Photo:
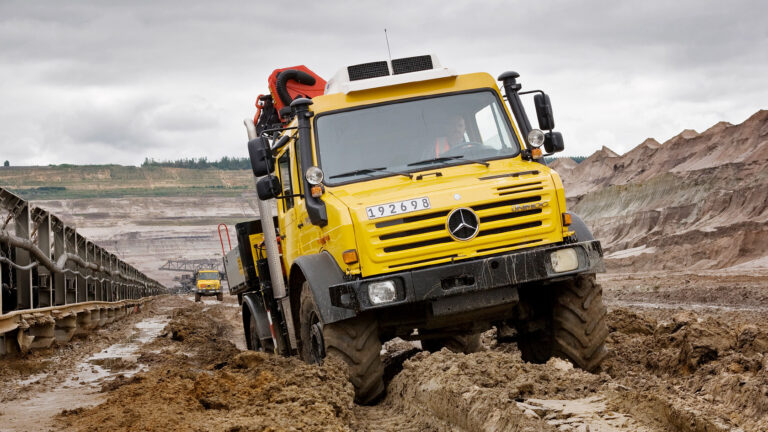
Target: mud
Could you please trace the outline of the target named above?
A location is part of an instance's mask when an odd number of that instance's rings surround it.
[[[650,275],[614,274],[601,276],[609,311],[607,344],[611,354],[597,373],[587,373],[558,358],[543,364],[523,363],[512,336],[498,343],[494,329],[483,335],[484,351],[467,355],[442,350],[432,354],[420,350],[420,344],[399,340],[386,343],[382,352],[387,368],[387,395],[375,406],[354,405],[353,392],[339,364],[307,365],[297,359],[243,351],[240,316],[232,296],[223,304],[208,299],[196,304],[188,298],[176,297],[153,306],[154,315],[141,317],[108,341],[94,337],[95,348],[79,352],[77,359],[58,369],[60,378],[50,377],[51,366],[63,353],[40,353],[8,361],[3,369],[5,402],[0,407],[0,430],[39,430],[42,423],[49,430],[310,431],[756,431],[768,431],[768,331],[760,324],[768,321],[764,298],[768,285],[762,276],[659,273]],[[20,410],[30,415],[37,414],[33,402],[50,385],[56,389],[49,402],[70,398],[68,405],[43,407],[41,412],[52,412],[49,423],[5,422],[11,412]],[[105,376],[94,381],[72,382],[82,364],[102,369]],[[165,322],[149,339],[146,331],[136,331],[136,323],[153,323]],[[139,346],[131,355],[109,356],[116,348],[134,343]],[[11,393],[12,386],[42,375],[37,384],[25,383],[23,392]],[[754,293],[739,306],[737,299],[740,289]],[[620,306],[629,301],[636,303],[631,307]]]

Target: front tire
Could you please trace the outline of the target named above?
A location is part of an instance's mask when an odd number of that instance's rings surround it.
[[[384,368],[380,355],[382,345],[379,338],[377,321],[371,317],[361,316],[329,324],[322,324],[308,281],[303,283],[301,295],[300,317],[301,355],[303,360],[311,364],[322,364],[323,358],[333,356],[339,358],[347,364],[349,379],[355,390],[355,401],[360,404],[370,404],[379,398],[385,390],[383,378]]]
[[[217,300],[221,302],[223,302],[223,293],[218,293],[217,296]]]
[[[558,296],[553,315],[553,327],[554,355],[571,360],[577,367],[591,372],[597,369],[607,354],[604,344],[609,332],[605,321],[607,310],[602,301],[602,288],[596,281],[594,275],[587,275],[578,277],[569,283],[564,283]]]
[[[195,302],[199,302],[201,301],[201,297],[199,293],[196,293],[195,296]]]
[[[575,366],[591,372],[597,369],[607,354],[604,344],[608,334],[605,320],[607,312],[602,300],[602,288],[595,280],[595,275],[580,275],[573,279],[555,284],[552,290],[533,300],[531,305],[539,319],[517,322],[518,344],[523,360],[538,363],[543,363],[553,356],[570,360]]]

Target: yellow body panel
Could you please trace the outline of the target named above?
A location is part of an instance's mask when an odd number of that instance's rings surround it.
[[[565,197],[559,176],[543,164],[523,160],[519,156],[489,161],[490,166],[472,164],[424,169],[421,173],[441,171],[442,177],[428,176],[420,180],[410,180],[401,176],[393,176],[326,188],[322,198],[326,205],[328,225],[320,227],[310,224],[302,197],[294,198],[294,207],[287,210],[282,203],[278,203],[279,229],[282,237],[283,259],[287,270],[298,256],[328,251],[346,274],[370,276],[499,253],[562,241],[569,232],[562,224],[562,214],[565,210]],[[325,112],[425,96],[479,89],[491,89],[501,97],[494,79],[485,72],[397,85],[343,94],[332,94],[315,97],[311,109],[318,116]],[[473,207],[480,219],[480,235],[468,241],[457,241],[449,237],[444,225],[448,212],[458,207]],[[431,209],[369,221],[365,207],[428,196]],[[300,193],[300,174],[297,169],[295,139],[291,141],[276,157],[291,151],[292,180],[294,193]],[[360,262],[351,264],[343,263],[342,252],[357,249]],[[502,103],[507,116],[512,119],[507,105]],[[312,141],[315,162],[317,158],[313,134]],[[411,221],[410,217],[433,215]],[[524,142],[515,127],[518,142]],[[517,205],[514,200],[523,200]]]
[[[212,279],[198,279],[196,283],[198,289],[203,290],[217,290],[221,288],[221,282],[219,279],[220,275],[218,271],[200,271],[198,277],[204,277],[207,272],[211,274]],[[215,274],[215,279],[213,278]]]

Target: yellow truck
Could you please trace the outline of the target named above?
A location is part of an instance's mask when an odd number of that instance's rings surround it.
[[[595,370],[606,355],[604,343],[607,333],[601,287],[595,281],[595,273],[604,271],[601,245],[577,216],[568,212],[561,177],[546,165],[543,157],[563,150],[562,134],[555,132],[550,98],[542,91],[522,92],[515,71],[500,75],[502,92],[488,73],[458,74],[429,55],[346,66],[327,82],[302,67],[276,70],[269,95],[258,97],[259,112],[253,121],[245,121],[261,219],[237,225],[238,247],[224,257],[228,274],[243,279],[231,286],[240,298],[248,348],[298,356],[314,364],[333,354],[346,361],[358,403],[372,403],[384,393],[381,343],[395,337],[420,341],[423,348],[432,351],[444,348],[467,353],[480,349],[479,334],[490,329],[512,329],[525,361],[543,362],[557,355],[588,371]],[[539,128],[532,128],[520,97],[533,92]]]
[[[223,301],[223,293],[221,283],[221,273],[217,270],[199,270],[195,272],[195,288],[194,293],[196,302],[201,301],[201,296],[216,296],[218,301]]]

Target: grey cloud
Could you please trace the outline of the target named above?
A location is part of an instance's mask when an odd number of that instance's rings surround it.
[[[253,115],[253,99],[266,90],[266,78],[274,68],[303,63],[328,78],[342,65],[386,57],[383,29],[388,27],[393,57],[434,52],[448,65],[461,72],[488,71],[494,75],[511,68],[522,73],[525,88],[542,87],[552,94],[559,126],[567,136],[568,152],[584,153],[606,144],[621,152],[651,136],[663,139],[716,117],[736,123],[763,106],[768,97],[761,79],[768,74],[768,31],[763,22],[768,7],[757,1],[716,2],[712,1],[644,2],[589,1],[585,2],[486,2],[398,1],[379,3],[341,1],[308,3],[298,8],[278,2],[219,1],[215,5],[196,1],[138,2],[93,0],[73,2],[7,0],[0,3],[0,96],[11,109],[0,107],[0,153],[22,155],[14,146],[21,142],[39,152],[22,156],[31,163],[46,163],[55,158],[75,162],[138,163],[145,157],[245,155],[241,119]]]

